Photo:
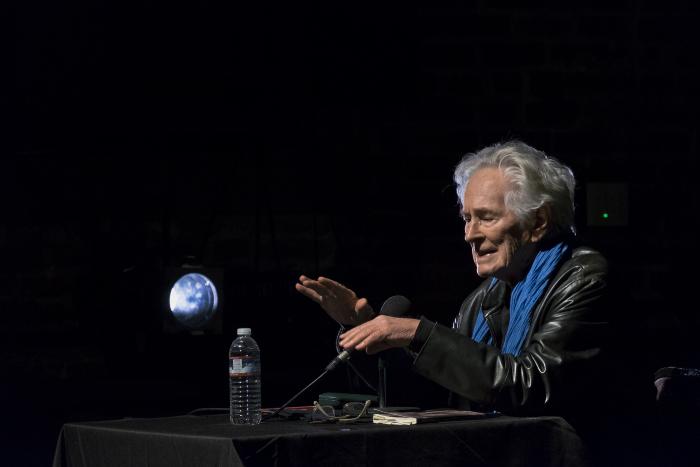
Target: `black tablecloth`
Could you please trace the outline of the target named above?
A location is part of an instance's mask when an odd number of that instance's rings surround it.
[[[441,465],[568,466],[588,466],[586,452],[579,436],[564,419],[556,417],[516,418],[504,416],[456,422],[446,422],[409,426],[390,426],[367,423],[351,425],[317,425],[299,421],[269,421],[257,426],[236,426],[229,423],[228,416],[185,416],[151,419],[126,419],[110,421],[65,424],[60,434],[54,459],[54,467],[140,466],[146,467],[253,466],[314,466],[318,465],[349,466],[437,466]]]

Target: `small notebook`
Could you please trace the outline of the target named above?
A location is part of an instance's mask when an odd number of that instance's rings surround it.
[[[450,409],[441,409],[411,412],[396,412],[384,411],[380,409],[373,409],[373,423],[393,425],[410,425],[434,422],[445,421],[464,420],[494,416],[496,414],[487,414],[480,412]]]

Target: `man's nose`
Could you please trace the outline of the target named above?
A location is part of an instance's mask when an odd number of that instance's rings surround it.
[[[465,223],[465,241],[470,243],[481,236],[480,228],[477,221],[472,220],[472,221]]]

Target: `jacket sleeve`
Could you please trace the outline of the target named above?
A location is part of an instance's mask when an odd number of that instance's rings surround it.
[[[469,400],[506,413],[535,413],[569,403],[576,398],[576,389],[591,382],[586,377],[592,374],[606,339],[607,329],[602,301],[604,291],[606,267],[604,263],[579,265],[556,279],[543,298],[530,331],[526,347],[520,355],[503,354],[494,346],[475,342],[469,337],[442,325],[423,325],[432,329],[414,359],[414,368],[417,372]]]

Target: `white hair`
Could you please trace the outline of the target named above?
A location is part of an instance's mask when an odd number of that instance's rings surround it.
[[[574,215],[574,197],[575,179],[571,169],[554,158],[520,141],[515,140],[486,147],[475,153],[466,154],[456,168],[454,174],[454,180],[457,186],[456,190],[460,205],[462,205],[464,193],[471,176],[479,169],[493,167],[500,169],[512,188],[505,194],[505,204],[507,209],[514,213],[522,225],[528,224],[536,210],[546,205],[550,208],[551,216],[550,221],[554,229],[564,232],[568,231],[575,234]]]

